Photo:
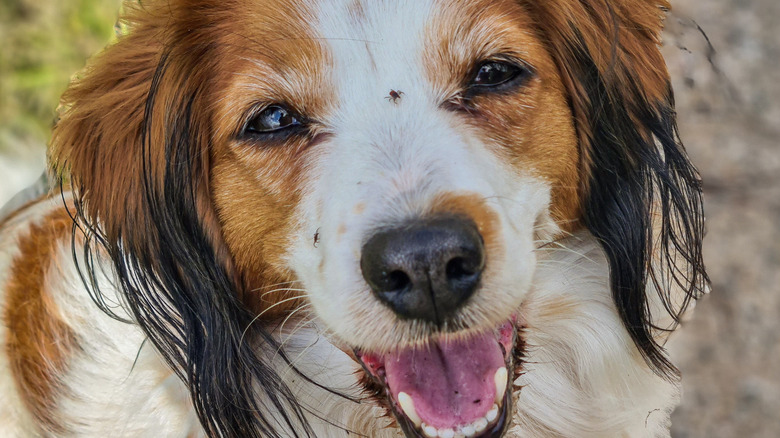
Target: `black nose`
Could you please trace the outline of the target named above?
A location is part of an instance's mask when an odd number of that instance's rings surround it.
[[[447,216],[417,220],[395,228],[382,230],[373,235],[362,248],[361,267],[363,276],[379,299],[390,307],[402,318],[426,320],[440,325],[458,309],[475,291],[485,264],[483,240],[474,223],[461,217]]]

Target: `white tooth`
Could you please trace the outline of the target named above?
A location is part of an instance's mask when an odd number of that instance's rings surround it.
[[[456,432],[452,429],[444,429],[438,431],[438,436],[441,438],[454,438]]]
[[[435,438],[439,436],[438,431],[435,427],[427,425],[423,423],[422,426],[422,430],[425,436],[431,438]]]
[[[467,437],[467,438],[472,437],[476,434],[476,431],[473,425],[466,425],[462,427],[461,426],[460,432]]]
[[[488,423],[492,422],[497,418],[499,410],[498,406],[495,403],[485,416],[485,418],[488,422]]]
[[[475,431],[475,432],[479,433],[484,431],[487,427],[489,421],[485,418],[481,418],[472,423],[472,425]]]
[[[405,414],[409,419],[417,427],[421,426],[422,420],[416,412],[412,398],[408,394],[404,392],[400,392],[398,395],[398,401],[401,408]]]
[[[508,373],[507,368],[501,366],[496,372],[494,378],[496,389],[496,397],[495,399],[496,403],[500,405],[503,401],[506,389],[508,377]]]

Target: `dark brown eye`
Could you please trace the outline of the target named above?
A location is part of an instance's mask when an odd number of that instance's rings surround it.
[[[299,119],[295,114],[283,107],[278,105],[274,105],[265,108],[248,122],[244,130],[245,134],[269,134],[302,125]]]
[[[493,87],[508,83],[529,72],[527,69],[511,63],[499,61],[488,61],[481,64],[474,75],[469,85],[472,87]]]

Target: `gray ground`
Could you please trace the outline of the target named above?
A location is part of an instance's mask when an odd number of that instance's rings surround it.
[[[674,17],[669,19],[665,51],[676,89],[682,138],[704,177],[708,234],[705,243],[705,258],[712,280],[712,293],[700,302],[673,349],[681,362],[684,375],[684,399],[673,418],[673,437],[780,437],[780,245],[780,68],[780,2],[776,0],[676,0]],[[707,59],[707,44],[687,17],[693,17],[706,32],[717,52],[712,59],[714,68]]]
[[[676,89],[682,137],[704,177],[709,232],[705,246],[705,257],[713,282],[713,292],[699,303],[691,321],[687,323],[672,349],[682,365],[684,376],[684,400],[673,418],[673,435],[678,438],[697,437],[729,438],[780,437],[780,250],[780,67],[780,0],[675,0],[675,13],[669,20],[665,51]],[[0,155],[0,205],[16,190],[37,178],[44,154],[38,151],[6,151]],[[718,53],[711,55],[703,38],[691,21],[690,16],[705,30]]]

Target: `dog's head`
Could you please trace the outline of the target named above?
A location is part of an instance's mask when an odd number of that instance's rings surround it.
[[[259,322],[280,320],[299,310],[309,312],[324,325],[333,342],[355,357],[409,436],[421,433],[421,422],[441,430],[469,427],[498,431],[506,427],[512,377],[522,369],[524,304],[532,285],[541,249],[584,228],[599,241],[608,260],[614,305],[638,351],[658,374],[672,374],[650,307],[662,305],[675,320],[704,281],[701,253],[702,221],[698,179],[677,138],[672,93],[657,43],[667,2],[661,0],[439,1],[372,2],[355,0],[237,1],[177,0],[127,5],[127,33],[95,60],[65,95],[65,108],[55,130],[51,154],[57,168],[69,175],[83,221],[113,261],[133,315],[190,387],[203,424],[213,434],[252,436],[295,425],[301,409],[267,362],[265,348],[275,342]],[[264,411],[269,408],[286,413],[287,425],[276,425]],[[262,344],[240,342],[247,330]]]

